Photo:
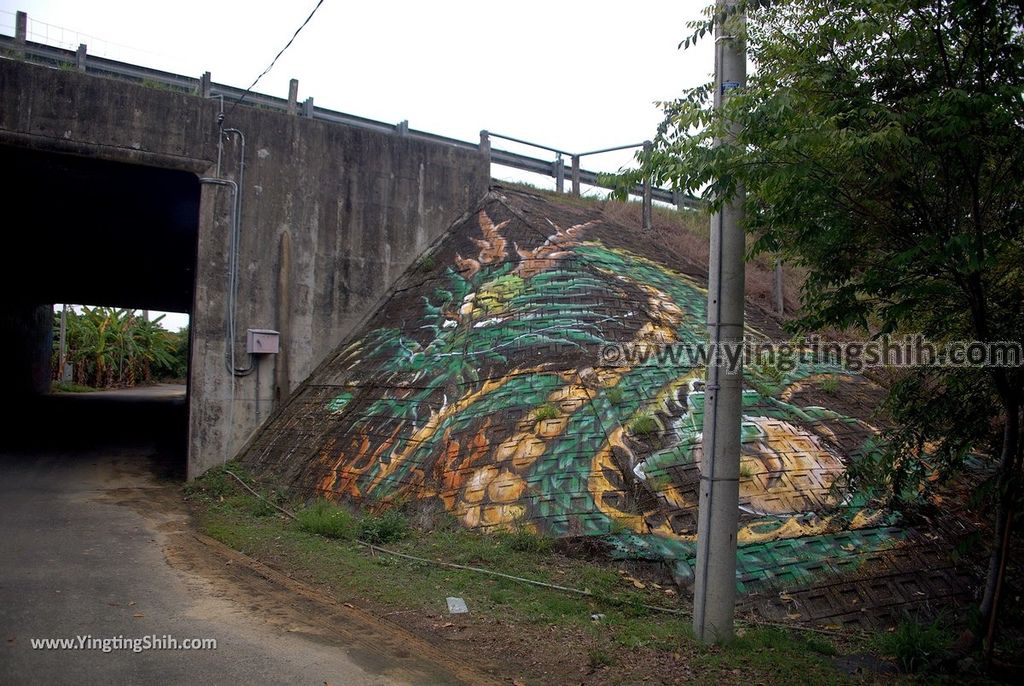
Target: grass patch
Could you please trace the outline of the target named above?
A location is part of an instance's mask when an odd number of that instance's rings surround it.
[[[64,382],[53,382],[51,386],[51,392],[74,393],[88,393],[95,392],[97,389],[87,386],[70,382]]]
[[[598,647],[594,647],[588,650],[588,664],[592,670],[615,664],[615,659],[610,653],[603,649]]]
[[[726,645],[712,647],[693,661],[694,671],[698,673],[705,670],[720,671],[731,668],[741,670],[759,683],[773,684],[778,683],[831,684],[847,683],[852,680],[835,670],[823,656],[824,642],[819,640],[809,641],[799,635],[780,629],[759,628],[749,629]]]
[[[833,668],[827,657],[835,647],[817,638],[805,640],[785,632],[752,630],[726,647],[707,647],[692,638],[689,617],[661,613],[642,606],[651,605],[688,609],[689,602],[648,583],[638,589],[612,560],[568,558],[552,540],[523,526],[488,535],[453,525],[439,526],[428,532],[411,526],[411,515],[395,510],[365,516],[325,500],[296,511],[297,522],[263,507],[220,467],[188,486],[189,498],[197,507],[196,519],[203,533],[308,583],[324,587],[340,598],[361,598],[383,613],[413,611],[433,615],[446,612],[445,596],[465,597],[474,618],[486,623],[499,620],[507,632],[519,632],[531,641],[572,640],[567,658],[582,669],[601,669],[611,683],[633,683],[637,650],[660,651],[670,665],[673,654],[682,654],[702,680],[710,682],[793,683],[797,674],[800,682],[841,683],[849,680]],[[426,559],[485,568],[519,577],[590,591],[597,597],[585,597],[497,577],[376,553],[354,543],[359,537],[387,544],[388,549]],[[243,470],[230,466],[247,484],[260,488]],[[483,654],[488,659],[501,659],[499,654]]]
[[[838,380],[834,377],[830,377],[820,381],[820,387],[823,392],[829,395],[836,395],[838,388]]]
[[[296,521],[298,528],[302,531],[334,539],[353,540],[360,531],[360,527],[352,513],[328,501],[319,500],[309,507],[296,512]]]
[[[919,623],[911,618],[906,618],[890,633],[883,634],[878,641],[881,652],[894,658],[900,669],[906,672],[915,672],[926,665],[944,652],[950,641],[948,634],[940,625],[938,621],[926,624]]]
[[[624,392],[619,387],[611,387],[606,390],[605,395],[609,403],[613,405],[620,405],[624,400]]]
[[[510,550],[518,552],[531,553],[545,553],[551,550],[553,546],[553,541],[548,537],[537,534],[530,530],[524,527],[516,527],[510,531],[500,532],[497,535]]]

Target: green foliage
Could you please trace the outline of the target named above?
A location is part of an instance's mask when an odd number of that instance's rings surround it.
[[[51,386],[51,390],[56,392],[71,393],[86,393],[93,392],[97,389],[75,383],[55,382]]]
[[[250,479],[243,469],[234,463],[212,468],[198,478],[186,484],[184,488],[186,497],[193,498],[203,498],[209,500],[218,500],[239,493],[241,489],[238,483],[228,472],[232,472],[248,483]]]
[[[539,421],[547,420],[556,418],[559,413],[557,408],[554,405],[547,403],[538,407],[534,411],[534,418]]]
[[[632,420],[629,425],[629,430],[634,436],[643,437],[650,436],[656,434],[659,428],[656,418],[651,415],[645,414],[637,417]]]
[[[829,395],[836,395],[838,388],[838,380],[834,377],[830,377],[822,380],[820,383],[820,387],[823,392]]]
[[[588,650],[588,663],[591,670],[615,664],[615,657],[602,648],[594,646]]]
[[[903,671],[914,672],[926,665],[944,652],[949,643],[949,637],[937,621],[927,624],[921,624],[909,618],[903,620],[892,633],[883,634],[879,641],[881,650],[886,654],[892,656]]]
[[[318,500],[311,506],[296,512],[296,520],[300,530],[330,538],[346,540],[353,540],[359,531],[359,527],[354,517],[349,511],[326,500]]]
[[[511,530],[498,533],[498,538],[510,549],[517,552],[542,554],[550,551],[553,545],[552,538],[537,534],[525,527],[517,526]]]
[[[663,104],[665,114],[651,154],[638,159],[642,167],[620,178],[627,185],[649,175],[658,183],[701,194],[714,210],[745,189],[745,230],[756,238],[750,254],[771,253],[806,271],[800,318],[790,325],[797,331],[836,330],[870,335],[918,333],[933,341],[1024,342],[1024,205],[1020,202],[1024,165],[1024,11],[1018,3],[982,3],[959,0],[790,0],[786,2],[747,1],[745,25],[737,15],[725,18],[726,31],[744,41],[756,71],[716,109],[714,83],[689,89],[677,100]],[[1024,368],[990,367],[921,367],[896,373],[885,409],[893,427],[870,460],[860,462],[859,484],[884,491],[893,502],[928,485],[924,459],[946,476],[956,471],[972,451],[1001,455],[999,473],[991,490],[1001,517],[1021,506],[1021,404],[1024,397]],[[711,9],[682,43],[686,47],[709,33],[715,18]]]
[[[186,326],[169,334],[170,360],[159,360],[153,370],[154,376],[159,379],[168,379],[181,380],[186,378],[188,374],[190,347],[190,327]]]
[[[166,331],[160,324],[162,316],[151,321],[142,317],[134,310],[99,307],[83,307],[80,313],[69,309],[66,318],[67,344],[67,361],[74,365],[74,383],[92,387],[130,386],[160,378],[183,378],[187,372],[188,349],[188,330],[184,329],[176,334]],[[54,313],[54,369],[59,375],[59,347],[60,313]]]
[[[436,261],[433,255],[429,254],[425,254],[418,259],[415,266],[416,266],[417,271],[428,273],[432,271],[436,268]]]
[[[622,403],[624,399],[624,392],[619,387],[614,387],[606,389],[605,395],[611,405],[618,405]]]
[[[358,538],[364,542],[376,544],[386,544],[398,542],[408,537],[411,532],[409,524],[404,514],[396,509],[390,509],[376,515],[364,515],[358,523]]]

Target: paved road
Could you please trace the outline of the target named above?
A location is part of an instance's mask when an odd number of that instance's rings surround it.
[[[48,446],[27,451],[24,435],[21,449],[0,452],[0,684],[63,683],[90,684],[154,683],[333,684],[451,683],[467,679],[444,666],[412,654],[392,635],[379,640],[370,629],[334,626],[325,617],[331,614],[244,570],[233,571],[232,560],[216,557],[195,543],[180,496],[180,483],[166,477],[181,472],[158,456],[177,455],[177,442],[166,440],[167,427],[140,427],[132,424],[167,416],[168,403],[179,428],[183,417],[180,399],[155,400],[164,407],[134,408],[126,422],[115,413],[125,406],[92,398],[44,404],[49,418],[20,423]],[[218,649],[199,651],[33,651],[30,638],[169,635],[179,638],[215,638]],[[128,437],[114,448],[94,436],[90,441],[71,440],[74,449],[67,448],[67,438],[86,428],[109,437]],[[92,427],[82,426],[82,416],[88,417]]]

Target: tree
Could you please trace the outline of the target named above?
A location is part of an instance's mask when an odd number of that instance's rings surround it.
[[[745,91],[716,113],[711,106],[712,86],[695,87],[667,104],[652,153],[622,179],[629,184],[650,173],[657,182],[700,194],[712,205],[724,203],[742,185],[746,190],[746,229],[755,239],[751,252],[769,251],[807,270],[800,316],[792,325],[797,332],[831,328],[875,334],[915,332],[937,341],[1024,341],[1024,39],[1024,2],[964,0],[750,0],[746,37],[754,71]],[[1024,374],[1021,368],[927,368],[896,373],[887,408],[894,423],[882,461],[890,497],[896,501],[932,467],[950,475],[972,450],[986,451],[998,465],[991,492],[996,514],[990,568],[981,605],[983,620],[997,616],[999,583],[1014,513],[1020,511]],[[732,121],[741,131],[735,144],[712,146],[711,141]],[[709,21],[693,23],[687,45],[708,31]]]
[[[150,322],[132,310],[101,307],[83,307],[81,312],[69,311],[66,324],[68,360],[74,364],[76,382],[96,387],[129,386],[152,381],[154,375],[182,377],[187,366],[188,329],[176,335],[168,332],[160,325],[163,315]],[[59,315],[54,316],[55,341],[59,336]]]

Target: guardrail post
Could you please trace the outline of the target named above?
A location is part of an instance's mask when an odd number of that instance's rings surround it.
[[[778,257],[775,261],[772,280],[773,304],[776,311],[779,316],[784,316],[785,312],[784,293],[784,276],[782,262]]]
[[[206,98],[211,98],[212,82],[211,71],[207,71],[200,77],[199,88],[201,97]]]
[[[572,155],[571,160],[572,195],[576,197],[580,197],[581,193],[580,166],[580,155]]]
[[[17,11],[16,16],[15,38],[16,42],[24,45],[27,40],[27,22],[28,20],[27,13],[23,11]]]
[[[312,96],[303,101],[302,110],[303,116],[308,118],[312,118],[314,114],[314,100]]]
[[[293,78],[289,83],[289,90],[287,108],[287,113],[290,115],[296,115],[298,110],[298,103],[297,99],[298,93],[298,80]]]
[[[652,230],[652,187],[650,174],[643,178],[643,197],[642,206],[643,228],[646,230]],[[653,145],[651,141],[645,141],[643,145],[643,164],[647,162],[653,149]]]
[[[396,125],[395,129],[398,136],[403,137],[408,135],[409,128],[409,124],[408,120],[403,120]]]
[[[80,44],[76,52],[76,66],[78,71],[85,72],[86,70],[87,46],[85,43]]]
[[[560,153],[556,157],[554,164],[554,174],[556,182],[556,190],[559,194],[564,192],[564,182],[565,178],[564,161]]]
[[[672,191],[673,201],[678,211],[682,212],[686,208],[684,194],[678,189],[673,189]]]

